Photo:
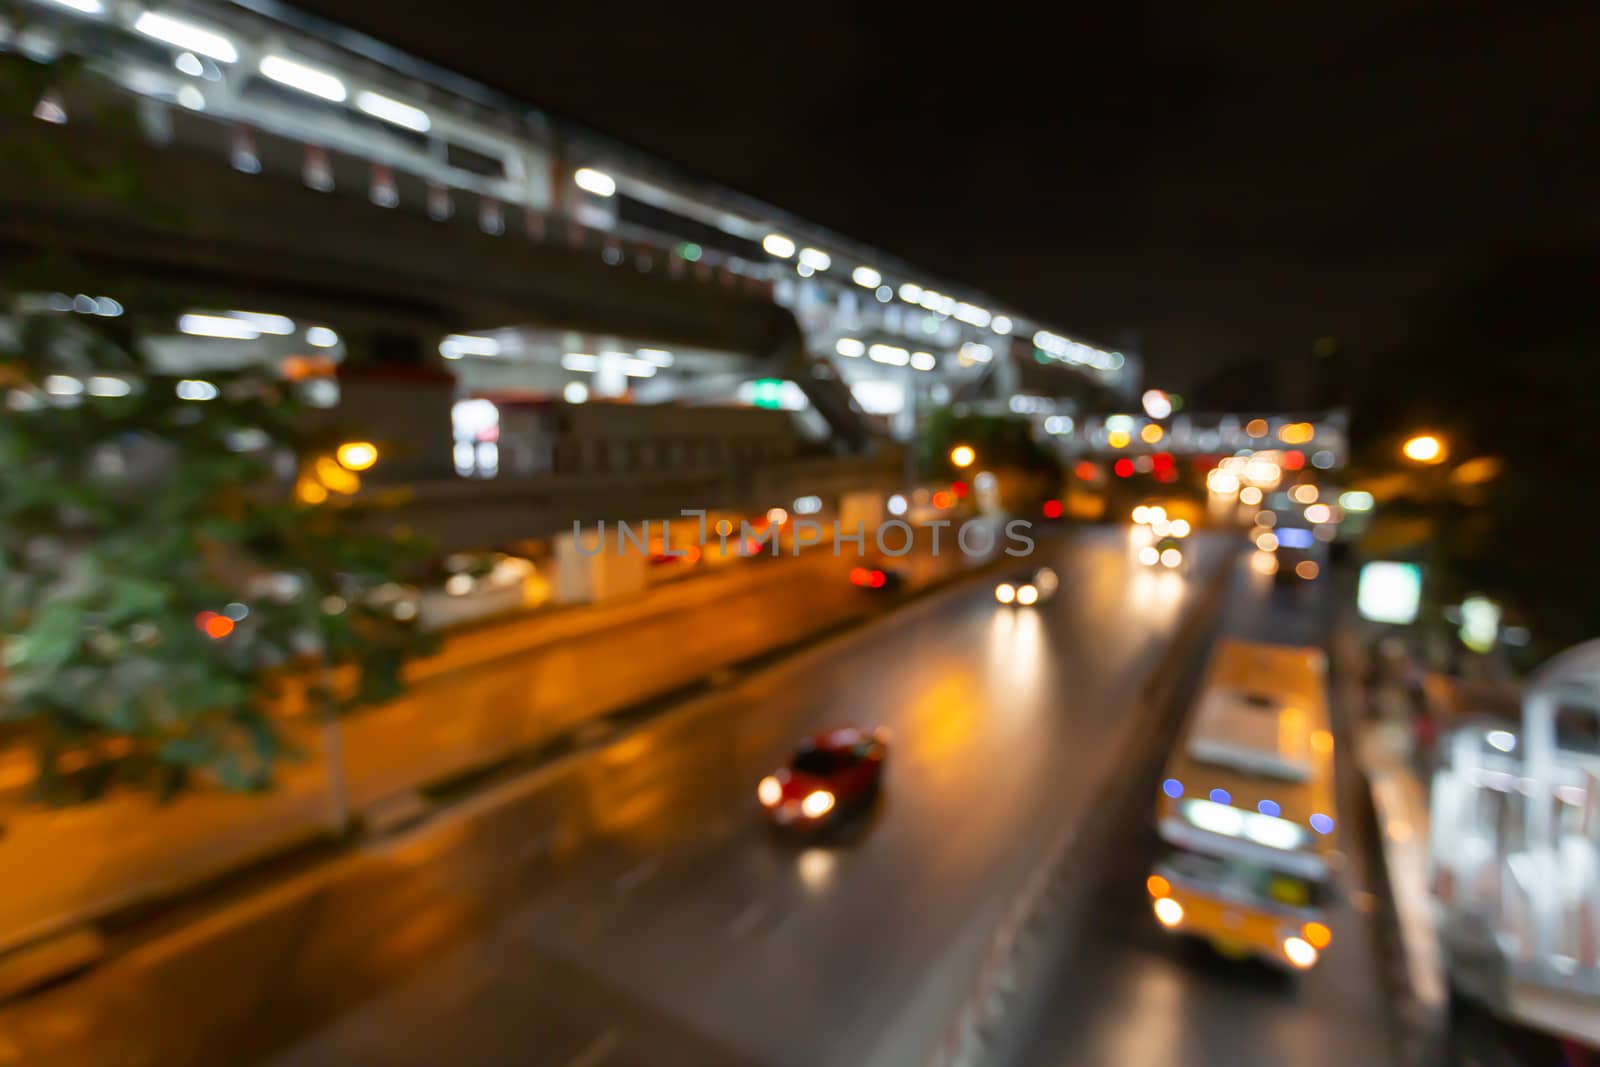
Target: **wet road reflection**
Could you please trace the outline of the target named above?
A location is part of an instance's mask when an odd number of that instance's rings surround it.
[[[1129,1064],[1213,1064],[1246,1067],[1320,1067],[1392,1062],[1393,1054],[1357,819],[1344,822],[1347,844],[1342,897],[1331,910],[1332,946],[1314,970],[1294,978],[1256,963],[1223,959],[1209,945],[1167,934],[1153,921],[1144,882],[1153,861],[1163,850],[1149,819],[1160,773],[1159,759],[1142,768],[1151,802],[1130,807],[1098,862],[1086,869],[1088,904],[1071,934],[1071,950],[1034,1009],[1034,1031],[1007,1059],[1018,1067],[1124,1067]],[[1277,586],[1246,559],[1236,568],[1220,631],[1247,640],[1323,646],[1326,640],[1330,591],[1326,583]],[[1361,803],[1355,770],[1345,764],[1339,774],[1340,800],[1348,811]]]
[[[520,986],[545,960],[573,969],[607,991],[605,1001],[570,1008],[626,1020],[606,1063],[676,1063],[656,1022],[670,1020],[683,1061],[788,1064],[848,1063],[855,1067],[911,1062],[942,1031],[942,1020],[967,988],[984,936],[1062,821],[1083,817],[1135,715],[1137,692],[1192,592],[1230,548],[1223,540],[1195,537],[1190,573],[1150,573],[1128,558],[1124,530],[1088,531],[1049,552],[1062,584],[1056,597],[1031,609],[999,606],[983,581],[911,607],[892,623],[729,690],[694,712],[642,730],[595,756],[580,777],[599,837],[584,842],[547,884],[529,890],[498,925],[275,1060],[284,1067],[339,1062],[394,1064],[565,1062],[539,1053],[531,1029],[518,1059],[503,1059],[498,1044],[474,1054],[476,1032],[522,1033],[517,1024],[496,1014],[497,996],[463,1002],[457,987]],[[793,843],[774,834],[756,809],[753,788],[806,731],[845,721],[887,726],[894,732],[884,794],[870,811],[826,839]]]

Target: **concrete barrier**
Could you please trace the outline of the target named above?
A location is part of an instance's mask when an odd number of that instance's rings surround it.
[[[486,623],[453,634],[439,653],[407,667],[408,690],[401,698],[324,726],[291,717],[287,733],[305,752],[305,760],[285,767],[274,790],[249,796],[197,790],[164,804],[142,793],[117,791],[94,803],[56,810],[27,806],[18,789],[0,796],[0,967],[7,956],[77,932],[108,914],[194,889],[251,863],[338,833],[368,811],[390,809],[397,798],[515,757],[589,721],[703,679],[710,673],[859,617],[870,605],[869,596],[844,578],[856,558],[814,551],[797,558],[760,560],[661,588],[628,601]],[[907,559],[913,586],[937,580],[962,566],[961,556]],[[0,764],[16,765],[20,753],[0,754]]]
[[[747,789],[749,758],[792,740],[794,722],[747,711],[720,689],[676,702],[571,755],[477,780],[418,826],[272,871],[117,933],[101,965],[73,980],[0,1006],[0,1066],[208,1067],[237,1058],[237,1049],[269,1050],[335,1019],[368,997],[439,961],[440,953],[525,902],[531,887],[558,881],[597,841],[631,852],[670,847],[656,836],[723,817],[729,782]],[[805,670],[875,628],[896,626],[919,611],[935,610],[943,595],[963,595],[949,568],[937,591],[910,603],[870,610],[785,652],[780,663],[741,664],[735,673],[746,684]],[[704,819],[662,820],[654,815],[665,806],[702,812]]]

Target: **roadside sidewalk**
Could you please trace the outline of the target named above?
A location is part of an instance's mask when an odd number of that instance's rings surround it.
[[[1475,846],[1457,836],[1471,831],[1456,823],[1434,827],[1429,811],[1437,796],[1447,812],[1464,801],[1439,795],[1435,766],[1442,751],[1454,751],[1453,732],[1500,721],[1510,730],[1520,730],[1521,687],[1510,675],[1486,676],[1468,669],[1464,677],[1424,671],[1406,659],[1402,671],[1372,671],[1363,698],[1366,714],[1359,742],[1360,762],[1369,787],[1392,909],[1388,919],[1401,972],[1395,987],[1396,1014],[1406,1036],[1406,1063],[1426,1067],[1462,1063],[1478,1067],[1522,1067],[1529,1064],[1587,1064],[1596,1062],[1595,1052],[1541,1025],[1516,1021],[1479,997],[1471,982],[1479,981],[1468,960],[1453,984],[1448,948],[1438,929],[1442,905],[1433,895],[1435,865]],[[1365,665],[1353,618],[1339,629],[1343,654],[1359,666]],[[1543,1003],[1558,1005],[1548,1019],[1583,1019],[1584,1008],[1556,994]],[[1539,1002],[1539,988],[1523,994],[1523,1005]],[[1445,769],[1459,781],[1463,768],[1450,762]],[[1523,778],[1517,791],[1533,789],[1533,779]],[[1460,872],[1446,872],[1459,883]]]
[[[1429,791],[1419,772],[1411,699],[1398,678],[1373,669],[1368,648],[1363,647],[1352,598],[1345,598],[1337,606],[1329,645],[1335,674],[1343,688],[1339,698],[1361,714],[1351,717],[1357,761],[1369,793],[1380,869],[1375,873],[1388,891],[1379,895],[1379,930],[1390,963],[1384,978],[1390,985],[1400,1061],[1409,1066],[1442,1063],[1448,1021],[1448,994],[1428,889]]]

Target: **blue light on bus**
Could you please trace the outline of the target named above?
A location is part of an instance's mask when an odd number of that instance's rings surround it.
[[[1314,541],[1313,534],[1309,529],[1289,527],[1280,527],[1273,530],[1281,548],[1298,549],[1308,549],[1312,547]]]
[[[1258,810],[1261,814],[1273,817],[1277,817],[1281,815],[1281,809],[1279,804],[1273,800],[1266,799],[1258,802]]]
[[[1169,797],[1174,799],[1179,798],[1183,795],[1184,788],[1180,780],[1169,778],[1164,781],[1162,785],[1163,792]]]
[[[1209,792],[1209,797],[1212,802],[1223,805],[1227,805],[1231,804],[1231,796],[1226,790],[1219,788],[1215,788]]]
[[[1326,835],[1331,833],[1334,828],[1334,820],[1328,815],[1321,813],[1311,815],[1309,821],[1312,828],[1320,834]]]

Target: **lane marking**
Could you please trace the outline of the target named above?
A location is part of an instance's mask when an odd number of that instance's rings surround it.
[[[558,835],[554,828],[549,828],[527,839],[517,851],[517,859],[519,863],[527,863],[552,850]]]
[[[626,895],[654,876],[659,868],[658,860],[651,859],[638,863],[616,879],[614,888],[617,895]]]
[[[729,934],[736,939],[740,939],[749,934],[767,913],[766,905],[760,899],[753,899],[726,923],[726,928]]]
[[[609,1057],[621,1045],[618,1031],[612,1027],[601,1034],[580,1052],[567,1062],[566,1067],[595,1067]]]

